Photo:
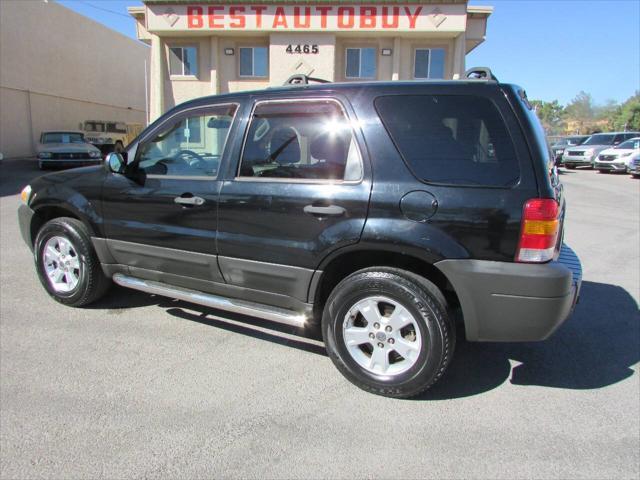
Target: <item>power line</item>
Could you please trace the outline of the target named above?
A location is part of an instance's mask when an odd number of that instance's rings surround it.
[[[90,3],[86,2],[82,2],[83,4],[93,8],[99,10],[124,17],[130,19],[134,19],[130,16],[125,14],[101,7],[99,7]]]

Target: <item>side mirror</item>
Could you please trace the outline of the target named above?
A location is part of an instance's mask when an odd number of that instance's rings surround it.
[[[111,172],[120,174],[124,173],[126,165],[126,161],[124,157],[121,153],[111,152],[106,157],[106,162],[108,167]]]

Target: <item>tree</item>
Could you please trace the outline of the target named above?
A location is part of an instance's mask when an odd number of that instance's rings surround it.
[[[551,102],[547,102],[536,100],[531,101],[531,102],[545,130],[548,135],[559,134],[562,130],[562,125],[564,120],[565,114],[564,108],[559,103],[556,99]]]
[[[637,91],[634,96],[631,97],[620,106],[618,107],[616,111],[609,119],[609,126],[614,130],[621,130],[640,131],[640,91]]]
[[[595,109],[593,99],[591,95],[581,90],[578,95],[566,106],[565,110],[567,115],[574,120],[583,121],[589,121],[594,119],[595,115]]]

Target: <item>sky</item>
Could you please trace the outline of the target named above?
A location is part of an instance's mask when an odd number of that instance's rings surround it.
[[[564,104],[570,102],[581,90],[590,93],[598,105],[610,100],[622,102],[640,89],[640,0],[471,0],[469,5],[486,5],[494,7],[494,13],[490,16],[487,29],[487,40],[467,56],[467,66],[489,66],[501,81],[519,84],[527,90],[529,98],[547,101],[557,100]],[[130,37],[135,38],[134,20],[127,14],[126,6],[142,5],[138,0],[58,0],[60,4],[72,9]]]

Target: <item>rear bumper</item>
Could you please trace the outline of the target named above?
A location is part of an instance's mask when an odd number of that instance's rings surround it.
[[[546,339],[569,317],[578,298],[582,279],[582,271],[579,259],[568,246],[563,245],[559,258],[555,261],[540,265],[476,260],[445,260],[435,264],[450,280],[459,298],[462,308],[467,339],[471,341],[534,341]]]

